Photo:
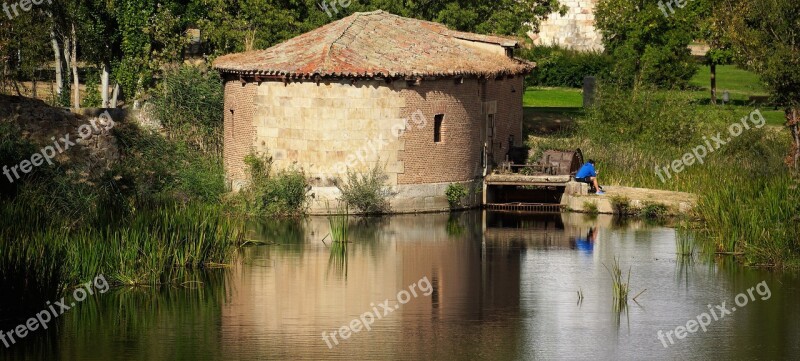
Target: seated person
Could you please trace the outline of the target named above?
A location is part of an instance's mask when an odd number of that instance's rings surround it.
[[[580,168],[575,177],[575,181],[589,184],[591,188],[589,192],[596,192],[597,195],[601,195],[605,194],[602,189],[598,184],[597,177],[597,172],[595,168],[595,161],[590,159],[589,161]]]

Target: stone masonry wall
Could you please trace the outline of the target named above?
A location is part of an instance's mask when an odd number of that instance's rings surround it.
[[[559,45],[581,51],[603,51],[602,37],[599,31],[595,26],[595,19],[594,10],[598,0],[560,0],[561,3],[569,8],[568,12],[563,16],[557,13],[551,14],[547,20],[540,25],[540,30],[538,34],[534,33],[529,34],[536,45]]]
[[[243,158],[252,152],[272,155],[276,169],[296,166],[306,171],[314,188],[311,212],[325,211],[327,201],[334,201],[339,195],[333,180],[345,178],[347,169],[365,172],[380,162],[389,178],[388,184],[393,190],[392,209],[397,212],[411,212],[444,210],[448,207],[444,192],[448,184],[456,182],[463,183],[471,189],[480,189],[471,182],[482,175],[482,156],[487,114],[495,114],[495,135],[492,142],[495,163],[502,161],[508,149],[508,137],[513,134],[518,145],[521,139],[523,77],[483,81],[468,78],[462,82],[452,79],[424,80],[416,87],[405,82],[363,81],[296,82],[266,81],[259,84],[231,81],[226,84],[225,107],[225,167],[229,183],[236,191],[248,182]],[[444,114],[440,143],[434,142],[434,119],[436,114]],[[473,195],[467,200],[468,204],[479,202],[480,197]]]
[[[303,168],[312,178],[312,186],[332,186],[335,178],[345,178],[347,168],[364,173],[380,161],[389,177],[389,185],[397,185],[397,174],[403,172],[402,164],[398,158],[398,151],[404,147],[404,142],[393,136],[393,128],[404,122],[400,117],[400,109],[405,105],[405,101],[394,88],[405,83],[399,82],[391,87],[380,81],[359,82],[353,85],[349,80],[316,84],[312,82],[296,82],[285,85],[281,82],[264,82],[258,86],[256,98],[256,115],[253,120],[256,131],[255,150],[262,153],[270,153],[274,158],[274,166],[279,169],[295,165]]]

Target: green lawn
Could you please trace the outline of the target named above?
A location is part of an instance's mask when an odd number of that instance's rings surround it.
[[[764,105],[752,105],[749,100],[749,96],[763,96],[768,95],[764,85],[756,74],[733,66],[725,65],[717,67],[717,84],[718,98],[722,97],[723,92],[727,90],[730,94],[731,104],[727,105],[732,107],[754,109],[758,107],[767,120],[768,125],[782,126],[786,120],[783,111]],[[528,87],[524,95],[523,101],[525,108],[536,108],[537,113],[547,112],[546,108],[582,108],[582,89],[560,88]],[[699,104],[710,104],[710,66],[700,66],[697,74],[690,81],[690,85],[696,90],[686,90]],[[567,111],[564,109],[553,109],[553,113],[561,113]]]
[[[756,95],[768,95],[767,90],[757,75],[746,70],[743,70],[731,65],[723,65],[717,67],[717,88],[720,95],[726,90],[732,94],[739,94],[747,96]],[[696,75],[690,81],[691,86],[710,91],[710,66],[700,66]]]
[[[564,88],[556,88],[528,87],[524,95],[523,102],[524,107],[536,107],[540,108],[545,107],[574,108],[583,106],[582,93],[582,89]]]

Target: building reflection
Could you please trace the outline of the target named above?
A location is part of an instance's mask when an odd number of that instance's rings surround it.
[[[270,349],[275,342],[302,345],[291,349],[285,357],[306,358],[343,353],[358,359],[393,354],[429,354],[433,358],[446,358],[456,355],[467,357],[472,353],[490,351],[514,357],[520,346],[522,333],[516,327],[508,327],[508,318],[520,317],[521,284],[521,261],[525,252],[532,248],[575,248],[575,242],[589,227],[566,214],[527,215],[486,212],[466,212],[451,214],[402,215],[380,219],[352,219],[345,261],[337,260],[338,267],[331,267],[330,242],[323,242],[330,229],[326,218],[310,218],[299,224],[256,228],[253,237],[274,245],[246,249],[243,262],[234,271],[231,299],[222,309],[223,346],[237,347],[243,339],[262,344],[255,349]],[[360,331],[330,350],[321,337],[322,331],[333,332],[388,298],[394,306],[397,293],[427,277],[433,289],[429,297],[421,294],[374,324],[370,332]]]

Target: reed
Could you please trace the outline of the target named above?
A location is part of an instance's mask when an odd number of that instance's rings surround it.
[[[334,243],[345,243],[348,241],[349,221],[349,209],[347,205],[341,205],[336,208],[334,212],[331,212],[329,207],[327,219],[329,221],[331,237]]]
[[[676,231],[676,235],[675,239],[676,243],[676,254],[680,257],[686,257],[690,258],[694,256],[695,252],[695,244],[692,238],[691,230],[685,225],[680,225]]]
[[[620,268],[618,259],[614,257],[614,261],[611,268],[604,264],[612,279],[613,306],[615,311],[621,311],[626,308],[629,294],[630,276],[630,267],[628,272],[627,279],[623,280],[622,272]]]
[[[72,230],[61,223],[47,220],[13,202],[0,207],[0,237],[0,282],[7,282],[9,289],[14,289],[16,282],[29,288],[40,289],[49,295],[62,290],[65,285],[73,285],[103,274],[112,282],[119,284],[148,285],[169,283],[175,268],[197,269],[228,263],[234,258],[236,247],[242,243],[242,223],[238,219],[225,215],[219,207],[207,206],[165,206],[146,211],[140,210],[119,224],[94,225]],[[17,228],[10,227],[11,220],[20,224]],[[37,294],[26,290],[26,294]]]
[[[336,272],[342,274],[346,280],[347,274],[347,251],[349,239],[349,208],[346,203],[342,204],[340,203],[332,213],[328,206],[328,219],[330,227],[330,233],[332,241],[330,249],[329,268],[333,268]]]

